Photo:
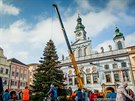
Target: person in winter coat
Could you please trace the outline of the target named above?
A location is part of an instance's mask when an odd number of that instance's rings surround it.
[[[126,87],[128,86],[127,82],[122,83],[118,88],[117,91],[116,101],[126,101],[126,97],[127,97],[132,101],[133,101],[133,98],[128,95],[126,91]]]
[[[83,94],[80,88],[77,90],[76,97],[77,97],[77,101],[83,101]]]
[[[57,89],[55,88],[53,84],[51,84],[51,86],[49,87],[51,87],[48,93],[49,96],[50,94],[51,100],[52,101],[57,101],[57,97],[58,97],[57,93]]]
[[[110,91],[106,96],[106,98],[115,99],[116,99],[116,94],[113,89],[112,91],[111,89],[111,93]]]
[[[134,96],[134,92],[130,89],[128,89],[126,90],[130,97],[131,95],[132,99]],[[133,101],[131,100],[127,97],[126,96],[126,101]]]
[[[88,94],[88,90],[85,88],[83,88],[83,101],[89,101]]]
[[[6,89],[4,93],[2,95],[3,101],[9,101],[10,99],[10,94],[7,89]]]
[[[24,90],[22,90],[22,96],[23,94],[22,98],[22,101],[29,101],[30,95],[30,93],[27,86],[26,86]]]

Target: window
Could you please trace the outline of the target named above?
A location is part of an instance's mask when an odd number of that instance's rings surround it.
[[[12,75],[13,77],[15,72],[13,71],[12,71]]]
[[[87,54],[87,48],[85,46],[84,51],[84,56],[88,55]]]
[[[5,74],[8,74],[8,70],[7,68]]]
[[[98,83],[98,75],[93,75],[93,83]]]
[[[24,79],[26,79],[26,74],[24,74]]]
[[[81,57],[82,55],[82,49],[79,49],[78,52],[78,57]]]
[[[22,72],[20,77],[21,79],[22,77]]]
[[[122,45],[121,41],[118,41],[117,45],[118,43],[118,48],[119,50],[123,48]]]
[[[111,82],[111,78],[110,74],[106,74],[106,82]]]
[[[18,72],[16,72],[16,77],[18,77]]]
[[[114,78],[115,82],[119,82],[120,81],[119,78],[119,74],[117,72],[115,75],[114,73]]]
[[[15,80],[15,86],[17,86],[17,82]]]
[[[77,78],[74,79],[75,85],[79,84],[78,83],[78,82]]]
[[[104,65],[105,70],[106,69],[109,69],[109,65]]]
[[[113,69],[119,68],[118,67],[118,66],[115,62],[113,65]]]
[[[124,81],[130,81],[128,71],[123,71],[123,77]]]
[[[3,73],[3,68],[1,68],[0,71],[0,73]]]
[[[91,75],[86,75],[86,79],[88,85],[89,84],[91,83]]]
[[[72,78],[69,78],[69,85],[73,85]]]
[[[25,85],[27,84],[23,83],[23,87],[27,86]]]
[[[4,84],[7,85],[7,80],[6,81],[5,79]]]
[[[123,67],[127,67],[126,62],[122,62],[121,65]]]
[[[22,82],[20,82],[20,86],[22,86]]]
[[[14,81],[11,81],[11,85],[14,85]]]

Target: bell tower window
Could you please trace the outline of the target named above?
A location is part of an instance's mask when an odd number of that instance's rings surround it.
[[[78,53],[78,57],[81,57],[82,55],[82,50],[83,49],[79,48]]]
[[[121,41],[119,41],[117,42],[118,48],[118,49],[122,49],[123,48],[122,45]]]
[[[85,46],[84,51],[84,56],[88,55],[87,54],[87,48]]]

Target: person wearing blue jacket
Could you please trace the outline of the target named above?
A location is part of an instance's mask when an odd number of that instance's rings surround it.
[[[51,99],[51,101],[57,101],[57,97],[58,97],[57,93],[57,89],[55,88],[53,84],[51,84],[51,87],[48,93],[50,95]]]
[[[10,99],[10,94],[6,88],[5,93],[4,91],[2,95],[3,101],[9,101]]]
[[[115,94],[114,90],[110,90],[112,91],[106,95],[106,98],[116,99],[116,92]]]
[[[80,88],[77,90],[76,97],[77,95],[77,101],[83,101],[83,94]]]

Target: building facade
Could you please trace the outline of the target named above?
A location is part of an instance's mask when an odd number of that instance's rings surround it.
[[[3,82],[4,90],[9,88],[8,87],[9,83],[8,85],[9,79],[9,71],[10,73],[9,62],[8,63],[7,59],[4,55],[3,50],[0,46],[0,77],[2,77]]]
[[[82,20],[79,15],[77,19],[77,25],[74,32],[75,34],[75,42],[71,44],[71,47],[74,53],[78,67],[79,70],[81,75],[84,86],[85,87],[92,90],[96,90],[101,91],[107,89],[114,88],[112,89],[116,90],[118,85],[125,81],[127,81],[129,85],[129,88],[132,88],[133,90],[134,86],[133,81],[131,73],[132,73],[129,55],[127,48],[125,46],[125,40],[124,35],[120,32],[118,27],[116,27],[115,34],[113,40],[115,44],[115,50],[114,48],[113,50],[111,45],[108,45],[108,47],[109,51],[104,51],[104,49],[105,48],[101,47],[101,52],[99,52],[93,51],[90,38],[87,37],[87,34],[85,30],[85,26],[82,24]],[[78,85],[77,79],[74,68],[73,69],[72,63],[69,57],[66,57],[64,60],[64,57],[63,57],[60,65],[62,70],[63,70],[66,80],[65,78],[65,83],[68,84],[67,87],[72,87],[73,90],[77,89],[77,83]]]
[[[27,86],[29,86],[28,82],[29,78],[28,75],[29,77],[29,73],[28,66],[20,61],[14,58],[8,60],[10,63],[10,75],[9,88],[10,90],[14,90],[19,91],[23,89]]]
[[[134,84],[135,82],[135,46],[130,46],[132,47],[127,47],[129,55],[129,56],[131,63],[131,67],[133,74]]]
[[[28,81],[29,85],[32,85],[33,85],[34,73],[36,69],[37,69],[39,64],[35,63],[31,63],[33,64],[28,64],[29,68],[29,73],[30,71],[29,76],[29,83]],[[29,86],[29,87],[30,87],[31,86]]]

